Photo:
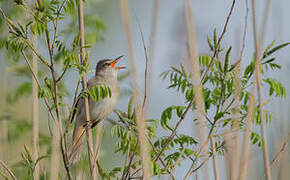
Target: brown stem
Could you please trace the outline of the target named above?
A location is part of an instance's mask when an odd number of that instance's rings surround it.
[[[144,81],[144,95],[142,109],[143,113],[145,113],[145,109],[147,97],[147,90],[148,86],[147,88],[148,80],[148,64],[149,62],[148,55],[145,42],[144,37],[143,31],[142,30],[141,25],[136,15],[135,14],[136,18],[136,19],[138,26],[140,32],[143,45],[143,48],[144,50],[146,63],[145,64]]]
[[[216,155],[216,149],[215,142],[213,136],[210,137],[212,149],[213,155],[213,164],[214,170],[215,180],[219,180],[218,171],[218,165]]]
[[[126,180],[127,176],[130,176],[130,168],[132,164],[133,160],[135,156],[135,154],[137,150],[138,144],[138,139],[137,142],[135,146],[134,150],[132,154],[128,165],[128,169],[126,173],[125,174],[124,178],[122,178],[122,180]]]
[[[79,0],[78,7],[78,17],[79,23],[80,43],[80,47],[81,47],[80,51],[81,55],[80,60],[82,65],[86,64],[85,63],[85,44],[84,19],[83,0]],[[92,133],[91,129],[89,125],[87,125],[86,128],[87,139],[88,151],[90,168],[91,176],[92,179],[95,180],[97,179],[96,169],[94,165],[94,155],[93,142]],[[85,108],[86,120],[89,124],[91,123],[89,105],[88,98],[85,98]],[[82,79],[83,89],[86,93],[87,91],[87,79],[86,72],[83,72],[82,75]]]
[[[267,180],[271,180],[271,173],[269,161],[268,148],[267,140],[266,135],[265,123],[263,113],[263,105],[262,92],[261,73],[261,69],[260,71],[261,65],[261,61],[260,57],[261,53],[261,47],[263,46],[263,42],[259,42],[256,19],[256,4],[255,0],[252,0],[252,6],[253,12],[252,10],[254,36],[255,48],[256,53],[255,54],[255,68],[256,80],[258,97],[260,116],[261,126],[261,130],[263,145],[263,149],[264,161],[266,172]],[[271,1],[267,1],[268,5]],[[264,20],[264,24],[268,21]],[[264,36],[259,39],[264,39]],[[266,19],[267,15],[263,18]]]
[[[38,69],[37,56],[34,54],[33,53],[32,60],[32,71],[35,73],[32,73],[32,110],[33,128],[33,155],[34,161],[35,163],[38,158],[39,154],[39,147],[38,143],[39,135],[39,120],[38,95],[38,87],[36,79],[38,78],[33,76],[38,74]],[[34,168],[33,176],[34,180],[39,180],[39,163],[35,165],[35,170]],[[33,36],[33,42],[35,46],[36,44],[36,38],[37,37]]]
[[[280,150],[275,156],[271,162],[270,166],[272,166],[278,159],[281,154],[285,151],[287,144],[287,142],[284,142]],[[263,180],[265,178],[266,174],[265,172],[261,178],[261,180]]]
[[[128,0],[121,0],[120,3],[121,16],[123,24],[125,31],[126,40],[128,49],[129,60],[130,64],[130,73],[133,89],[133,95],[136,105],[135,111],[138,133],[138,138],[140,142],[139,144],[140,146],[140,153],[143,170],[143,175],[145,179],[151,179],[152,171],[151,173],[152,168],[150,156],[150,149],[148,142],[146,138],[147,136],[146,125],[144,117],[144,113],[142,110],[142,106],[140,98],[140,89],[138,84],[137,77],[135,62],[135,58],[133,46],[132,31],[131,33],[130,20],[129,11]]]
[[[248,150],[250,134],[250,130],[252,125],[253,118],[255,107],[255,96],[251,93],[250,94],[250,101],[248,107],[248,113],[246,126],[243,139],[243,144],[241,158],[239,168],[239,175],[237,179],[239,180],[243,180],[245,177],[247,173],[247,169],[246,169],[248,161],[248,157],[249,155]],[[254,90],[254,85],[252,88],[252,93]]]

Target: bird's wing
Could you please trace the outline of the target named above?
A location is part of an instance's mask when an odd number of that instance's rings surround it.
[[[74,105],[71,119],[71,124],[73,121],[73,120],[75,117],[78,111],[79,110],[83,107],[84,103],[84,99],[83,94],[86,92],[81,92],[78,96],[76,101]],[[92,78],[87,82],[88,89],[90,89],[96,85],[100,85],[105,83],[105,82],[104,78],[103,78],[99,76],[96,76]]]
[[[83,99],[82,94],[81,92],[78,96],[76,101],[73,107],[73,110],[71,118],[71,124],[73,122],[74,118],[76,115],[76,114],[81,107],[82,107],[84,102],[84,97]]]

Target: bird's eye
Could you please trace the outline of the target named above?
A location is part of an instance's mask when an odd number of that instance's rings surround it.
[[[108,66],[110,65],[110,63],[106,63],[103,65]]]

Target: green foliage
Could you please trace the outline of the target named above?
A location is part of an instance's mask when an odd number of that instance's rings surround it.
[[[182,116],[183,112],[186,107],[184,106],[171,106],[169,107],[162,112],[161,119],[160,121],[161,125],[164,129],[168,129],[173,130],[173,128],[168,125],[167,121],[172,119],[172,114],[173,110],[175,110],[178,117],[180,118]]]
[[[7,102],[11,104],[14,103],[22,97],[27,95],[31,93],[31,83],[27,82],[24,82],[13,91],[9,93],[6,100],[7,100]]]
[[[42,156],[38,157],[36,161],[33,161],[32,157],[32,153],[31,152],[25,144],[24,147],[25,151],[26,152],[22,153],[21,152],[22,160],[21,164],[26,167],[29,168],[29,174],[32,178],[35,167],[42,159],[47,158],[47,156]]]
[[[221,47],[218,47],[217,42],[216,30],[214,30],[212,41],[208,36],[207,39],[210,51],[218,52],[216,58],[212,60],[212,58],[208,55],[201,55],[198,57],[199,63],[201,67],[200,74],[203,74],[207,68],[211,69],[202,83],[202,89],[204,100],[207,123],[206,127],[209,127],[209,136],[217,132],[221,132],[229,126],[233,126],[233,118],[237,108],[240,113],[239,122],[239,129],[243,130],[248,111],[249,97],[251,87],[255,81],[253,77],[255,69],[255,64],[254,59],[242,70],[240,99],[234,99],[236,90],[234,86],[235,81],[234,76],[234,71],[237,66],[237,63],[231,63],[230,55],[232,47],[227,48],[223,63],[222,62],[219,53],[223,51]],[[275,96],[280,97],[286,97],[286,92],[285,87],[277,80],[271,77],[270,70],[281,69],[275,57],[271,57],[275,52],[290,44],[286,43],[280,45],[274,46],[275,42],[274,41],[263,51],[261,70],[263,77],[263,85],[269,92],[269,97]],[[190,102],[194,97],[193,85],[191,81],[191,73],[188,73],[182,63],[179,67],[170,67],[170,70],[161,73],[162,79],[169,79],[169,84],[168,88],[176,90],[184,95],[185,102]],[[174,105],[169,107],[162,112],[160,123],[165,130],[173,131],[172,127],[168,125],[168,120],[172,119],[172,112],[176,109],[178,119],[180,119],[185,106],[176,106]],[[179,135],[175,135],[178,136],[172,140],[166,150],[166,152],[170,152],[170,155],[162,154],[167,162],[169,167],[176,162],[176,158],[179,157],[182,147],[185,145],[181,143],[178,151],[175,142]],[[262,139],[257,133],[251,132],[251,139],[252,143],[262,147]],[[216,144],[218,154],[223,154],[225,147],[225,142],[221,136]],[[275,118],[273,114],[265,108],[263,111],[266,122],[270,122]],[[159,149],[163,148],[168,138],[167,136],[156,141],[154,145]],[[260,125],[259,104],[256,104],[256,108],[254,120],[256,125]],[[239,101],[239,107],[234,106],[234,101]],[[196,110],[194,104],[192,110]],[[194,140],[194,144],[199,143]],[[198,154],[195,154],[196,158],[198,158]],[[211,61],[213,61],[212,65],[210,68]],[[194,153],[190,155],[194,157]]]
[[[95,86],[91,89],[88,90],[88,92],[91,98],[96,102],[98,102],[99,99],[110,98],[111,98],[112,94],[110,87],[109,87],[105,85],[97,85]]]
[[[270,87],[269,88],[269,95],[272,96],[273,94],[274,92],[276,96],[284,97],[285,99],[286,95],[286,91],[284,86],[278,81],[274,79],[268,78],[262,80],[267,83]]]
[[[262,139],[258,133],[252,132],[251,133],[250,138],[253,144],[257,144],[259,146],[257,147],[262,147],[262,143],[263,145],[262,140]]]

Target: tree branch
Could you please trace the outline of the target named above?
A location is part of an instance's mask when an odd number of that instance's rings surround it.
[[[78,17],[79,23],[80,43],[80,47],[81,47],[80,51],[81,55],[80,60],[82,65],[86,64],[85,59],[85,44],[84,19],[83,0],[79,0],[78,3]],[[98,179],[97,178],[96,170],[94,164],[94,157],[93,141],[91,129],[89,125],[86,126],[87,142],[88,148],[89,162],[90,166],[91,178],[94,180]],[[85,108],[86,120],[89,124],[91,123],[89,105],[88,98],[85,98]],[[87,79],[86,72],[83,72],[82,75],[82,79],[83,89],[86,93],[87,89]]]

